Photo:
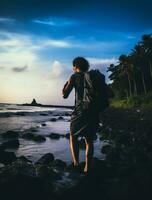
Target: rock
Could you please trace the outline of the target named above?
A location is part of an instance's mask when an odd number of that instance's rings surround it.
[[[0,151],[4,151],[6,148],[4,146],[0,145]]]
[[[38,130],[33,128],[29,130],[32,132],[37,132]]]
[[[41,113],[38,115],[44,116],[48,116],[48,114],[46,113]]]
[[[51,118],[50,121],[55,122],[58,120],[55,118]]]
[[[64,170],[66,168],[67,164],[63,161],[59,159],[55,159],[51,165],[52,166],[56,168]]]
[[[67,112],[63,114],[65,115],[63,116],[71,116],[71,114]]]
[[[109,154],[107,153],[111,152],[112,148],[112,146],[107,144],[108,145],[104,145],[101,150],[102,153],[105,154]]]
[[[46,154],[39,159],[36,163],[37,164],[42,164],[47,165],[51,162],[54,161],[54,155],[52,153],[48,153]]]
[[[39,142],[45,142],[46,140],[46,138],[40,135],[35,135],[33,138],[34,141]]]
[[[64,120],[64,119],[61,115],[60,117],[59,115],[58,120]]]
[[[46,126],[46,123],[42,123],[41,126]]]
[[[79,141],[79,148],[81,149],[85,149],[86,146],[85,139],[81,138]]]
[[[14,152],[0,151],[0,162],[4,164],[8,164],[15,161],[17,158]]]
[[[36,166],[36,172],[37,176],[39,176],[44,179],[49,181],[53,181],[61,179],[61,177],[60,173],[55,172],[53,169],[54,168],[51,168],[47,165],[42,165],[40,164]]]
[[[74,166],[74,165],[72,162],[71,164],[67,166],[66,171],[70,172],[70,177],[73,178],[71,177],[75,176],[75,172],[77,174],[83,172],[85,164],[85,162],[81,162],[78,166]]]
[[[33,133],[29,133],[31,132],[27,133],[24,133],[22,136],[22,138],[32,140],[34,137]]]
[[[5,164],[1,163],[0,164],[0,168],[6,167],[5,166]]]
[[[3,139],[4,138],[17,138],[19,136],[19,132],[15,131],[8,131],[2,134]]]
[[[52,139],[59,139],[60,138],[60,134],[56,133],[52,133],[47,137],[50,137]]]
[[[1,147],[3,147],[5,149],[9,149],[10,148],[11,149],[15,149],[19,148],[19,140],[17,139],[13,139],[2,143]]]
[[[17,160],[21,160],[21,161],[26,162],[29,163],[27,162],[32,163],[32,161],[31,161],[24,156],[21,156],[17,158]]]
[[[25,133],[22,137],[25,139],[34,140],[32,141],[42,142],[46,141],[46,138],[40,135],[36,135],[32,133]]]

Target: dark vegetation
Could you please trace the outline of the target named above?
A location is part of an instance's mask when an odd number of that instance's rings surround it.
[[[149,98],[149,94],[152,90],[152,34],[142,35],[142,40],[136,44],[134,48],[132,49],[130,54],[126,55],[120,55],[118,64],[114,65],[115,64],[111,64],[108,69],[108,72],[110,72],[110,76],[109,77],[112,82],[110,86],[114,92],[115,96],[115,99],[117,99],[117,107],[118,105],[118,99],[121,100],[126,100],[123,105],[134,105],[133,103],[135,100],[135,105],[138,104],[143,104],[143,99],[145,94],[146,99]],[[149,100],[148,103],[149,105]],[[121,101],[120,104],[122,103]]]

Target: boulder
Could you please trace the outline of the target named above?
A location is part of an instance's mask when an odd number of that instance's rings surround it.
[[[46,126],[46,123],[42,123],[41,126]]]
[[[46,139],[45,137],[40,135],[36,135],[32,133],[28,132],[30,133],[25,133],[22,137],[25,139],[31,140],[39,142],[43,142],[47,140]]]
[[[39,164],[37,165],[36,166],[36,172],[37,176],[38,176],[44,179],[45,180],[52,181],[50,182],[61,179],[61,174],[56,172],[56,171],[53,170],[53,168],[51,168],[47,165],[43,165]]]
[[[52,166],[59,169],[64,170],[65,169],[67,165],[66,162],[63,161],[59,159],[55,159],[51,165]]]
[[[63,116],[71,116],[71,114],[67,112],[63,114],[65,115]]]
[[[12,130],[5,132],[2,134],[3,139],[4,138],[17,138],[19,136],[19,132],[15,131],[10,131]]]
[[[21,161],[26,162],[29,163],[27,162],[32,163],[32,161],[28,159],[24,156],[21,156],[17,158],[17,160],[21,160]]]
[[[48,116],[50,114],[45,113],[41,113],[38,115],[44,116]]]
[[[32,140],[34,138],[34,134],[30,132],[28,133],[24,133],[22,136],[22,138]]]
[[[104,145],[101,150],[102,153],[105,154],[109,154],[107,153],[111,152],[112,148],[112,146],[107,144],[108,145]]]
[[[11,139],[13,140],[9,140],[7,141],[2,143],[1,147],[5,149],[15,149],[19,148],[19,140],[17,139]]]
[[[58,120],[64,120],[64,119],[61,115],[60,117],[59,115]]]
[[[34,141],[39,142],[45,142],[46,140],[46,138],[40,135],[35,135],[33,138]]]
[[[48,153],[44,155],[35,163],[38,164],[42,164],[47,165],[51,162],[54,161],[54,155],[52,153]]]
[[[54,139],[58,139],[62,136],[60,134],[56,133],[51,133],[49,136],[49,138]]]
[[[50,121],[55,122],[58,120],[55,118],[51,118]]]
[[[17,158],[14,152],[0,151],[0,162],[4,164],[8,164],[15,161]]]

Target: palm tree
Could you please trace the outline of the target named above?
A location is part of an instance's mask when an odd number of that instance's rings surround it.
[[[132,81],[131,83],[132,70],[129,64],[129,61],[128,56],[124,55],[121,55],[119,58],[119,60],[121,68],[121,74],[123,75],[127,75],[129,87],[129,93],[131,97],[132,95]]]
[[[145,61],[145,50],[143,46],[139,44],[135,45],[134,49],[132,49],[131,57],[132,55],[134,58],[135,64],[136,66],[140,71],[143,85],[144,93],[147,94],[147,89],[145,80],[144,71],[145,71],[144,66],[146,66]]]
[[[143,47],[145,48],[145,52],[146,56],[145,56],[148,61],[149,65],[150,75],[152,80],[152,35],[150,34],[146,34],[148,35],[143,35],[142,37],[142,41],[140,42]]]

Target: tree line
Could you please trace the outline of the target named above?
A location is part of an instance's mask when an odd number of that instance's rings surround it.
[[[147,34],[142,36],[141,41],[137,43],[128,55],[124,55],[124,54],[120,55],[118,63],[117,65],[112,64],[109,66],[107,72],[110,72],[109,78],[112,82],[110,86],[114,92],[116,97],[122,98],[127,97],[135,96],[143,94],[146,94],[152,91],[152,34]]]

